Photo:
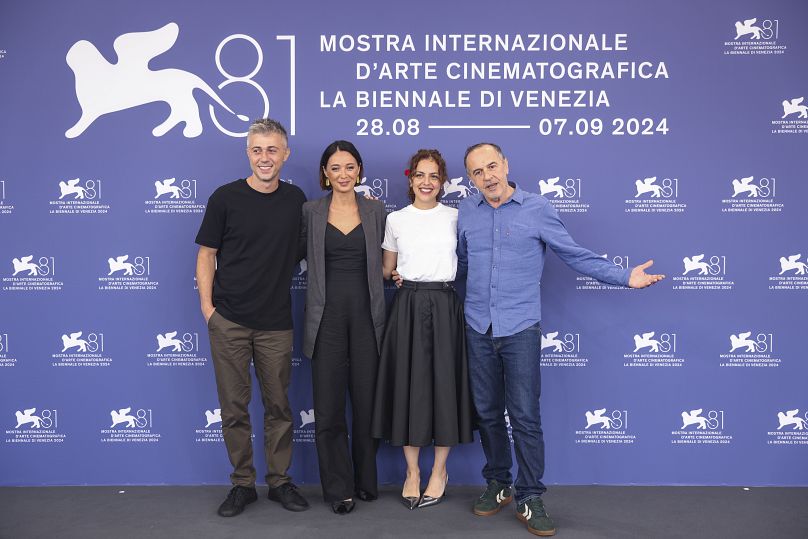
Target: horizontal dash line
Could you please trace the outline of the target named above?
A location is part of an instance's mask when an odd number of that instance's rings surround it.
[[[428,129],[530,129],[531,125],[428,125]]]

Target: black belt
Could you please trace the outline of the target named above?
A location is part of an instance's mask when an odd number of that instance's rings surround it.
[[[452,286],[452,282],[425,282],[407,281],[402,282],[402,287],[405,288],[417,290],[419,289],[426,290],[438,290],[449,289],[453,288]]]

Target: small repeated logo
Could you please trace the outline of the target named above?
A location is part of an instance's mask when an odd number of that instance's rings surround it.
[[[202,214],[205,210],[205,204],[197,204],[197,179],[184,179],[179,181],[175,178],[168,178],[154,181],[154,197],[144,201],[144,213],[149,214]]]
[[[731,180],[732,193],[731,198],[722,200],[722,212],[731,213],[774,212],[781,212],[785,205],[776,201],[776,178],[762,177],[755,180],[754,176],[747,176]]]
[[[85,333],[80,331],[61,335],[61,350],[51,355],[52,359],[51,367],[109,367],[112,363],[112,359],[104,354],[104,332],[93,331]]]
[[[584,412],[585,426],[582,430],[575,430],[575,444],[633,444],[636,440],[636,436],[628,431],[628,419],[629,415],[627,410],[614,410],[607,412],[605,408]]]
[[[577,283],[576,288],[578,290],[631,290],[631,288],[603,283],[589,276],[577,275],[576,278]],[[614,255],[610,257],[607,253],[600,256],[609,261],[617,267],[623,269],[630,268],[629,257],[625,255]]]
[[[754,176],[750,176],[744,178],[732,180],[733,192],[732,198],[735,198],[742,194],[746,194],[749,197],[756,198],[759,196],[760,186],[753,183]]]
[[[379,200],[383,202],[387,211],[391,212],[399,209],[397,205],[388,201],[389,196],[388,183],[388,178],[378,178],[370,179],[363,177],[358,185],[354,188],[357,193],[361,195]]]
[[[749,34],[751,35],[750,39],[755,40],[761,40],[762,29],[753,24],[758,20],[754,18],[752,19],[748,19],[742,22],[737,20],[735,24],[736,31],[736,35],[734,39],[736,41],[742,37]]]
[[[634,194],[633,198],[625,200],[625,213],[684,213],[687,207],[686,203],[678,202],[679,179],[675,178],[652,176],[634,181]]]
[[[152,431],[153,423],[152,409],[139,408],[135,409],[131,406],[123,408],[110,410],[109,415],[111,423],[108,427],[100,429],[101,442],[114,443],[156,443],[160,441],[161,434]]]
[[[800,97],[782,101],[783,111],[782,120],[794,114],[798,118],[808,118],[808,105],[803,104],[805,97]]]
[[[441,197],[441,203],[456,208],[461,201],[471,195],[478,194],[479,192],[475,185],[463,177],[449,178],[443,186],[443,193]]]
[[[0,368],[5,367],[14,367],[17,363],[17,359],[13,357],[13,356],[9,348],[9,338],[8,333],[0,333]]]
[[[155,351],[146,355],[146,366],[153,367],[187,367],[204,367],[209,360],[200,354],[198,332],[185,332],[181,334],[176,330],[168,332],[156,334],[156,346]]]
[[[9,203],[6,198],[6,180],[0,180],[0,215],[12,214],[14,210],[14,205]],[[0,58],[2,57],[0,54]]]
[[[779,273],[769,276],[769,290],[808,290],[808,257],[803,262],[801,253],[779,257]]]
[[[729,351],[719,355],[720,367],[764,367],[775,368],[780,366],[782,360],[774,355],[774,337],[772,333],[758,333],[753,336],[752,330],[730,335],[729,340]]]
[[[804,134],[808,133],[808,105],[804,104],[805,96],[789,97],[781,102],[782,108],[782,116],[771,121],[772,126],[771,131],[772,134]]]
[[[302,259],[293,272],[292,281],[290,289],[293,290],[306,290],[307,284],[307,259]]]
[[[734,29],[727,32],[734,36],[731,41],[724,41],[724,55],[744,56],[757,55],[778,55],[785,54],[787,46],[779,43],[779,19],[765,19],[751,18],[734,22]]]
[[[315,429],[314,427],[315,421],[314,408],[304,409],[299,411],[300,423],[293,428],[293,442],[314,443],[315,441]]]
[[[673,290],[733,290],[735,283],[727,279],[727,266],[726,257],[717,255],[706,257],[704,253],[696,255],[683,257],[683,275],[671,277],[674,282]]]
[[[58,409],[40,409],[33,407],[22,410],[14,411],[15,425],[13,429],[5,430],[5,443],[63,443],[67,436],[59,431],[58,422]]]
[[[787,412],[779,412],[777,415],[779,422],[777,430],[781,430],[787,426],[793,426],[793,430],[806,430],[806,418],[797,416],[799,409],[795,409]],[[806,412],[806,416],[808,416],[808,412]]]
[[[106,291],[125,290],[157,290],[159,285],[158,281],[152,281],[150,276],[151,266],[151,258],[147,256],[135,256],[131,257],[127,254],[107,258],[106,275],[98,278],[99,283],[98,290]]]
[[[298,428],[303,428],[311,424],[315,423],[314,409],[310,409],[308,410],[301,410],[300,413],[301,420],[301,424]]]
[[[385,186],[380,179],[374,179],[372,183],[368,185],[367,177],[360,178],[360,183],[354,188],[356,192],[363,196],[371,198],[381,198],[385,193]]]
[[[581,341],[579,333],[562,333],[558,331],[542,333],[541,340],[541,352],[540,363],[542,367],[584,367],[588,366],[589,360],[581,354]]]
[[[59,181],[58,185],[59,191],[59,197],[49,201],[49,214],[73,215],[106,214],[110,212],[110,206],[102,203],[102,180],[96,179],[83,180],[79,178],[65,181]]]
[[[8,277],[3,277],[3,291],[59,291],[63,288],[64,283],[55,279],[56,266],[54,257],[28,255],[12,259],[11,264],[14,272]]]
[[[778,425],[776,430],[767,432],[767,445],[808,445],[808,411],[801,413],[799,408],[790,410],[777,412],[776,416]]]
[[[582,201],[582,182],[580,178],[567,178],[563,179],[560,175],[552,178],[540,179],[538,183],[540,194],[550,199],[553,206],[559,213],[587,213],[589,209],[590,205]]]
[[[623,355],[623,367],[680,367],[684,365],[685,359],[677,355],[677,334],[673,332],[662,332],[658,334],[654,331],[633,335],[634,346],[632,352]]]
[[[800,261],[801,254],[800,253],[786,257],[780,257],[780,262],[781,270],[779,275],[792,271],[797,275],[806,275],[806,271],[808,267],[805,262]]]
[[[36,276],[40,274],[41,268],[37,264],[32,262],[33,258],[33,254],[28,256],[19,258],[14,258],[12,262],[14,269],[13,277],[22,272],[27,272],[27,276]]]
[[[212,411],[208,410],[205,411],[206,423],[205,428],[210,428],[213,424],[217,423],[221,424],[222,420],[221,415],[221,409],[217,408]]]
[[[724,426],[725,414],[723,410],[706,410],[700,408],[681,412],[681,427],[677,430],[672,431],[672,444],[719,444],[723,445],[732,443],[732,435],[724,433]]]
[[[222,421],[220,408],[216,408],[212,410],[205,410],[204,415],[205,419],[205,423],[204,427],[195,430],[195,443],[224,443],[221,426]]]

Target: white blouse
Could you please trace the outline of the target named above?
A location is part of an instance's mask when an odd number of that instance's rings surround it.
[[[456,247],[457,243],[457,210],[439,203],[436,207],[426,210],[415,208],[412,204],[387,216],[385,234],[382,249],[397,253],[397,270],[405,281],[426,282],[447,282],[455,280],[457,265]]]

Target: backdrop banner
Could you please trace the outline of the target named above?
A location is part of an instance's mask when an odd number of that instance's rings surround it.
[[[270,116],[288,127],[291,155],[281,175],[312,199],[322,196],[317,179],[320,153],[334,139],[352,140],[363,155],[366,174],[356,191],[381,199],[390,212],[407,206],[406,160],[419,148],[439,148],[449,164],[444,203],[454,206],[477,193],[462,164],[469,145],[489,140],[503,147],[513,182],[552,201],[576,241],[624,269],[654,259],[650,272],[667,274],[665,281],[642,292],[606,285],[576,273],[550,254],[543,277],[542,404],[548,484],[808,485],[808,362],[804,337],[808,299],[808,240],[804,232],[808,135],[808,3],[788,0],[654,3],[584,1],[430,2],[419,0],[393,5],[347,0],[338,4],[259,2],[71,2],[9,2],[0,22],[0,485],[227,484],[230,467],[223,441],[210,349],[195,284],[196,236],[209,195],[221,184],[250,175],[244,140],[251,119]],[[295,340],[290,396],[295,422],[292,476],[299,483],[318,483],[310,362],[300,350],[307,270],[297,268],[292,288]],[[477,441],[454,449],[448,464],[453,483],[482,484],[483,453]],[[379,456],[380,482],[399,483],[406,467],[400,450],[383,444]],[[251,408],[254,426],[260,425],[263,411],[255,388]],[[264,474],[263,451],[257,450],[258,475]],[[259,426],[253,444],[264,443]]]

